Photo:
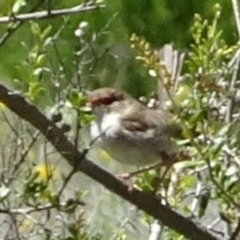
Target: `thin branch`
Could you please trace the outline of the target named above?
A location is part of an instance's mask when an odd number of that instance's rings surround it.
[[[129,225],[129,219],[127,216],[121,223],[119,227],[118,225],[118,229],[123,229],[128,223]],[[109,239],[112,240],[119,239],[118,236],[118,231],[115,231],[115,232],[111,238]]]
[[[20,208],[10,208],[8,209],[4,208],[0,208],[0,213],[3,214],[7,214],[22,215],[29,214],[37,212],[39,212],[52,209],[61,208],[59,207],[64,208],[67,206],[67,202],[59,202],[59,204],[58,205],[50,203],[47,203],[47,204],[34,207]],[[77,201],[75,201],[76,204],[84,206],[85,204],[85,203],[79,200]]]
[[[16,29],[18,29],[22,26],[23,22],[19,21],[18,22],[12,23],[11,26],[9,26],[7,30],[0,39],[0,48],[9,38],[10,37],[18,30]],[[31,12],[36,10],[37,9],[41,6],[43,2],[40,0],[39,0],[37,4],[31,9],[30,10]]]
[[[1,46],[6,42],[8,38],[14,34],[14,32],[23,24],[20,22],[16,22],[18,23],[13,23],[12,26],[10,26],[0,39],[0,46]]]
[[[70,8],[55,10],[51,10],[50,14],[48,11],[42,11],[30,13],[16,15],[14,16],[10,16],[0,17],[0,24],[14,22],[19,21],[23,22],[24,21],[30,20],[43,19],[55,17],[62,15],[68,15],[77,14],[77,13],[90,11],[101,8],[101,6],[95,5],[90,5],[88,6],[84,4],[83,4]]]
[[[40,134],[40,133],[38,130],[34,135],[31,141],[28,145],[26,149],[21,153],[21,157],[20,158],[14,166],[14,169],[12,171],[12,175],[14,176],[16,172],[17,172],[19,168],[24,162],[26,158],[26,157],[29,153],[33,146],[37,140]]]
[[[239,71],[240,53],[240,51],[237,51],[233,58],[229,62],[229,68],[230,66],[233,70],[232,78],[230,84],[229,88],[229,92],[231,92],[236,89],[237,76]],[[226,113],[225,118],[226,123],[228,124],[232,122],[232,118],[234,106],[234,98],[229,99],[227,103],[227,109]]]
[[[72,169],[65,179],[63,184],[60,189],[58,193],[58,197],[60,197],[65,188],[73,176],[77,171],[77,169],[73,168]],[[83,151],[82,156],[81,158],[85,157],[88,152],[89,149],[87,148]],[[79,147],[75,144],[74,143],[75,147]]]
[[[48,0],[47,3],[47,8],[48,14],[51,14],[51,10],[52,4],[51,0]]]
[[[214,221],[213,221],[206,227],[209,229],[211,229],[221,221],[221,217],[216,218]]]
[[[196,186],[195,195],[192,202],[191,207],[191,211],[193,215],[193,216],[197,216],[195,215],[197,212],[197,208],[199,204],[200,199],[200,195],[202,191],[202,182],[200,181],[198,181]]]
[[[0,101],[2,102],[10,109],[20,117],[30,123],[40,131],[46,138],[67,161],[72,166],[79,171],[81,171],[91,178],[105,186],[106,188],[120,196],[159,221],[163,224],[175,230],[191,240],[218,240],[223,239],[211,233],[205,228],[169,208],[169,207],[162,205],[158,198],[150,193],[141,191],[134,189],[129,192],[128,185],[124,183],[107,171],[86,158],[82,159],[82,153],[78,151],[72,143],[68,141],[61,129],[55,125],[55,123],[50,120],[38,110],[36,106],[26,101],[24,97],[14,92],[6,87],[2,84],[0,84]]]
[[[238,33],[239,39],[240,37],[240,16],[239,11],[238,0],[232,0],[232,4],[234,13],[235,20]]]
[[[222,148],[222,151],[228,156],[232,158],[233,158],[233,159],[238,166],[239,168],[240,166],[240,159],[235,152],[226,145],[225,144]]]
[[[160,239],[160,238],[162,231],[163,227],[161,223],[159,221],[155,220],[151,225],[150,234],[148,240],[156,240]]]
[[[238,223],[235,230],[234,231],[230,238],[230,240],[236,240],[240,233],[240,219],[238,219]]]

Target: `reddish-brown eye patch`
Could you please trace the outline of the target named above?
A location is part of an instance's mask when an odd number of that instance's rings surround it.
[[[103,88],[94,91],[90,93],[88,97],[88,101],[92,106],[109,105],[116,101],[120,101],[121,100],[124,98],[124,94],[122,92],[114,90],[115,89],[107,88]]]
[[[113,102],[117,100],[117,99],[110,97],[102,97],[104,98],[99,98],[90,100],[90,102],[93,106],[108,105],[112,104]]]

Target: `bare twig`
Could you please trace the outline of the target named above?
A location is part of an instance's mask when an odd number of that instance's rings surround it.
[[[239,39],[240,37],[240,17],[239,10],[238,1],[236,0],[232,0],[232,4],[234,13],[235,20],[238,33]]]
[[[221,217],[216,218],[214,221],[213,221],[206,227],[209,229],[211,229],[221,221]]]
[[[20,158],[14,166],[14,168],[12,172],[13,177],[19,168],[24,162],[26,157],[29,153],[32,148],[33,144],[34,145],[38,138],[40,134],[40,133],[38,130],[34,135],[31,141],[25,150],[21,153],[21,157]]]
[[[129,222],[129,218],[126,217],[121,223],[119,227],[117,228],[119,229],[123,229]],[[118,239],[118,232],[116,231],[112,237],[109,239],[112,240]]]
[[[229,155],[227,156],[232,157],[236,164],[240,167],[240,158],[236,155],[238,154],[234,153],[234,151],[230,149],[227,145],[224,145],[222,148],[222,149],[226,155]]]
[[[229,240],[236,240],[240,233],[240,219],[238,219],[238,222],[236,228],[231,236]]]
[[[16,22],[18,23],[15,23],[7,29],[7,30],[3,35],[0,40],[0,46],[2,46],[11,35],[21,26],[21,22]]]
[[[237,79],[237,75],[239,71],[240,53],[239,49],[229,63],[229,68],[230,66],[233,70],[233,72],[231,82],[229,88],[229,92],[232,92],[235,88],[236,83]],[[225,119],[226,123],[231,123],[232,119],[232,114],[234,106],[234,97],[230,99],[229,99],[227,103],[227,109]]]
[[[202,182],[198,181],[196,186],[195,195],[191,205],[191,211],[194,216],[195,216],[196,210],[197,212],[197,206],[198,208],[200,198],[199,197],[201,193],[202,189]]]
[[[209,161],[206,161],[208,167],[211,180],[215,186],[216,186],[220,193],[221,194],[227,198],[235,207],[239,209],[240,208],[240,204],[239,203],[235,201],[234,197],[232,197],[232,195],[227,192],[222,186],[215,178],[213,174],[213,171],[211,165]]]
[[[51,0],[48,0],[47,3],[47,8],[48,14],[51,14],[52,3]]]
[[[40,211],[54,209],[56,208],[56,204],[48,203],[44,205],[40,205],[35,207],[17,208],[8,208],[10,209],[4,208],[0,208],[0,213],[3,214],[7,214],[22,215],[29,214],[37,212],[42,212]],[[67,203],[68,202],[59,202],[57,207],[62,207],[62,208],[66,207]],[[81,201],[77,201],[76,204],[81,205],[85,205],[85,203]]]
[[[65,179],[65,180],[58,193],[58,197],[60,197],[65,188],[73,176],[78,170],[74,168],[72,168],[72,169]],[[85,158],[86,154],[87,154],[89,149],[87,148],[83,151],[82,156],[81,158]],[[75,146],[77,147],[76,144]]]
[[[31,20],[42,19],[51,18],[64,15],[69,15],[76,14],[82,12],[92,11],[93,10],[98,9],[102,6],[92,5],[88,5],[90,6],[83,4],[70,8],[55,10],[51,10],[50,14],[49,11],[42,11],[30,13],[16,15],[14,16],[10,16],[0,17],[0,24],[14,22],[19,21],[23,22],[24,21]]]
[[[148,240],[156,240],[160,239],[161,233],[163,228],[162,224],[158,223],[160,222],[156,220],[151,224],[150,234]]]
[[[15,22],[10,25],[12,26],[9,26],[7,30],[0,39],[0,46],[2,46],[5,42],[6,44],[7,39],[13,35],[17,29],[19,29],[23,23],[24,22],[19,21],[17,22]],[[43,2],[44,1],[39,0],[37,4],[31,9],[30,10],[31,12],[34,11],[40,7]]]

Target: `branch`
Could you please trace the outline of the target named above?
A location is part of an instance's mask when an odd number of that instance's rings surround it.
[[[90,5],[82,4],[71,8],[62,9],[56,10],[46,11],[42,11],[30,13],[16,15],[14,16],[10,16],[0,17],[0,24],[4,23],[8,23],[12,22],[21,21],[21,22],[29,20],[44,19],[49,18],[56,17],[60,15],[70,15],[82,12],[85,12],[93,10],[98,9],[101,7],[97,5]]]
[[[57,150],[68,162],[72,166],[79,171],[81,171],[91,178],[105,186],[106,188],[120,196],[148,214],[157,219],[163,224],[173,229],[192,240],[218,240],[223,238],[218,238],[206,229],[167,207],[167,206],[162,205],[158,198],[149,193],[136,190],[130,192],[127,185],[122,182],[117,178],[107,171],[86,158],[85,158],[83,154],[76,149],[72,143],[68,141],[63,132],[58,127],[36,108],[36,106],[30,103],[19,94],[13,91],[0,83],[0,101],[2,102],[10,109],[20,117],[30,123],[40,131]]]
[[[39,212],[52,209],[61,208],[65,208],[67,204],[66,202],[60,202],[58,205],[50,203],[49,203],[42,205],[34,207],[20,208],[0,208],[0,213],[3,214],[14,214],[18,215],[24,214],[22,215],[34,213],[37,212]],[[84,206],[85,204],[84,202],[80,201],[75,201],[76,204]]]
[[[23,23],[24,22],[19,21],[19,22],[12,24],[11,23],[11,27],[10,25],[7,30],[3,35],[0,40],[0,47],[6,42],[9,37],[11,37],[18,28],[20,28]],[[31,12],[34,11],[43,4],[43,1],[39,0],[37,4],[33,6],[30,10]]]
[[[233,233],[231,237],[230,236],[230,240],[236,240],[239,235],[240,231],[240,219],[238,219],[238,222],[236,228]]]
[[[239,10],[238,1],[236,0],[232,0],[232,4],[234,13],[235,20],[238,33],[239,39],[240,37],[240,17]]]

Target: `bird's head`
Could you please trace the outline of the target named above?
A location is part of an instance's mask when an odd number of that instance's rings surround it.
[[[128,96],[128,95],[122,91],[111,88],[102,88],[98,89],[89,93],[87,99],[87,101],[93,108],[103,106],[109,106],[113,104],[114,103],[122,101],[129,97]]]

